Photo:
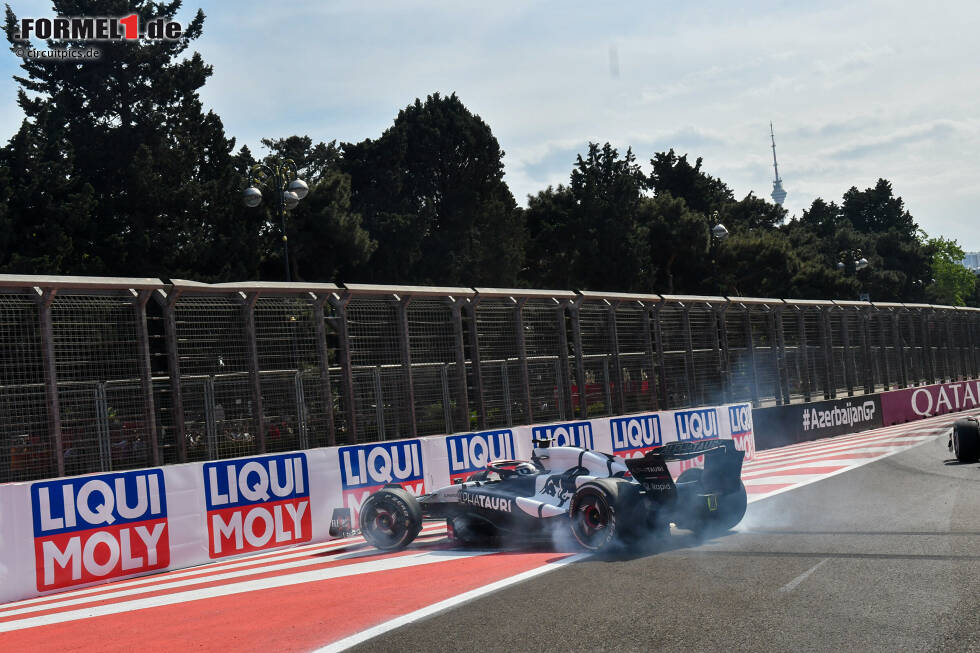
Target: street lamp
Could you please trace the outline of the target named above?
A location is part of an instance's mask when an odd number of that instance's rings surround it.
[[[248,185],[242,193],[242,200],[246,207],[255,208],[261,204],[263,197],[262,188],[271,191],[275,198],[274,205],[281,224],[284,262],[286,271],[286,281],[291,282],[291,272],[289,263],[285,213],[298,205],[299,201],[307,196],[309,188],[305,181],[299,178],[295,163],[290,158],[282,161],[276,159],[269,165],[258,163],[249,170]]]
[[[725,226],[721,222],[716,222],[715,226],[711,230],[713,236],[719,241],[724,241],[729,236],[729,232]],[[713,221],[717,221],[719,216],[719,211],[713,211],[712,216]]]
[[[845,274],[849,264],[853,267],[856,278],[858,272],[869,267],[869,260],[863,256],[860,249],[855,250],[846,250],[839,253],[838,258],[840,259],[836,265],[837,270]],[[869,295],[862,291],[859,297],[860,301],[870,301]],[[858,278],[859,284],[863,285]]]

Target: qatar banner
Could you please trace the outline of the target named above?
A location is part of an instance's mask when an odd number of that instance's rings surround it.
[[[652,448],[674,441],[698,441],[731,437],[750,460],[755,450],[751,405],[733,405],[632,415],[343,446],[30,482],[0,484],[0,603],[173,569],[184,568],[251,553],[325,541],[349,534],[367,495],[391,483],[417,495],[465,478],[495,459],[530,459],[535,439],[552,439],[556,445],[577,446],[627,457],[641,456]],[[694,460],[671,470],[675,475],[698,462]]]
[[[980,404],[980,381],[967,381],[930,385],[891,391],[881,394],[882,417],[885,426],[902,423],[939,415],[978,408]]]

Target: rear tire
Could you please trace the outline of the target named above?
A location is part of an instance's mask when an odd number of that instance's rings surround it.
[[[955,456],[960,462],[974,462],[980,459],[980,428],[976,419],[970,418],[964,418],[958,420],[954,423],[952,437],[953,448]]]
[[[367,542],[378,549],[386,551],[395,551],[405,548],[416,538],[422,527],[422,511],[415,497],[402,488],[385,488],[369,496],[361,507],[359,518],[361,532]]]
[[[744,484],[739,480],[738,488],[733,492],[719,496],[717,509],[706,513],[702,516],[693,515],[690,522],[682,525],[697,533],[702,533],[706,531],[726,531],[731,529],[743,520],[747,507],[747,496]],[[704,469],[698,468],[692,468],[682,473],[675,482],[679,484],[693,482],[700,484]],[[703,492],[704,488],[702,486],[699,491]]]
[[[572,533],[581,546],[590,551],[600,551],[606,548],[626,532],[631,532],[633,526],[632,522],[636,507],[636,495],[629,481],[618,479],[597,479],[578,488],[572,497],[569,507],[570,524]]]

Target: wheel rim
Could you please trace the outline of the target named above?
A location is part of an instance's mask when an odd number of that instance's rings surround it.
[[[597,494],[589,493],[576,506],[573,516],[573,527],[580,543],[587,547],[592,548],[599,546],[608,538],[608,532],[611,516],[608,504]]]
[[[368,507],[362,517],[362,532],[367,539],[380,548],[396,544],[403,538],[406,531],[406,525],[397,519],[390,506],[383,504]]]

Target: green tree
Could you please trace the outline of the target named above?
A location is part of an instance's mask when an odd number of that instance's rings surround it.
[[[569,185],[547,190],[529,198],[526,220],[529,236],[526,277],[530,284],[612,291],[649,290],[650,276],[647,238],[643,226],[638,221],[646,180],[630,149],[623,156],[609,144],[590,143],[586,154],[577,156],[575,166],[571,172]]]
[[[257,219],[245,212],[238,199],[240,178],[232,152],[234,140],[226,138],[221,121],[213,112],[204,112],[198,92],[212,72],[197,52],[188,54],[188,47],[203,32],[204,14],[200,10],[184,27],[181,39],[160,42],[126,41],[100,43],[102,59],[71,64],[26,59],[20,64],[25,74],[14,77],[19,84],[18,102],[26,117],[20,133],[9,143],[3,155],[5,161],[22,161],[29,166],[14,184],[18,194],[29,189],[31,176],[46,180],[50,197],[33,200],[18,199],[8,204],[13,231],[22,236],[46,232],[45,224],[59,220],[59,214],[72,217],[48,237],[56,241],[1,262],[6,266],[39,273],[98,273],[132,276],[193,276],[206,279],[249,278],[257,272]],[[182,3],[114,0],[55,0],[52,12],[59,15],[119,16],[136,13],[144,24],[152,18],[174,19]],[[8,6],[5,29],[12,47],[16,45],[17,19]],[[84,43],[49,41],[49,47],[81,48]]]
[[[976,275],[960,263],[966,255],[955,239],[947,239],[943,237],[930,238],[922,231],[921,236],[925,243],[925,248],[931,255],[932,280],[926,288],[926,295],[932,303],[956,306],[964,306],[974,295],[977,284]]]
[[[649,180],[649,185],[657,195],[667,193],[676,198],[682,198],[691,210],[710,216],[714,210],[720,210],[727,204],[734,201],[734,195],[729,187],[719,179],[711,176],[702,171],[702,158],[698,157],[693,167],[687,160],[687,154],[677,156],[671,148],[669,152],[657,152],[651,160],[652,170]]]
[[[367,262],[377,245],[362,225],[361,216],[351,210],[351,178],[340,169],[340,151],[335,142],[314,144],[308,136],[291,136],[286,138],[262,140],[263,145],[271,151],[264,161],[268,164],[289,159],[295,163],[299,177],[309,184],[309,194],[293,209],[287,212],[287,230],[292,278],[299,280],[332,281],[341,278],[350,279],[356,268]],[[276,278],[282,275],[282,259],[281,227],[269,203],[264,204],[265,222],[263,230],[262,270],[265,277]]]
[[[379,139],[343,144],[342,170],[351,176],[351,203],[353,211],[362,215],[367,230],[379,245],[369,264],[358,271],[359,278],[372,281],[472,285],[515,285],[522,265],[524,238],[523,218],[503,178],[503,152],[487,124],[467,109],[455,94],[445,97],[436,93],[403,109]]]
[[[710,266],[707,258],[711,244],[710,225],[704,214],[690,210],[684,198],[676,198],[665,192],[653,198],[644,198],[637,218],[647,238],[651,273],[653,281],[645,291],[650,292],[660,292],[665,294],[696,292],[706,276],[711,274]]]
[[[902,198],[894,196],[891,183],[884,179],[879,179],[874,187],[859,191],[856,187],[852,187],[844,194],[841,209],[842,217],[848,220],[856,230],[866,233],[882,233],[894,230],[910,240],[915,240],[918,227],[911,215],[905,208]]]

